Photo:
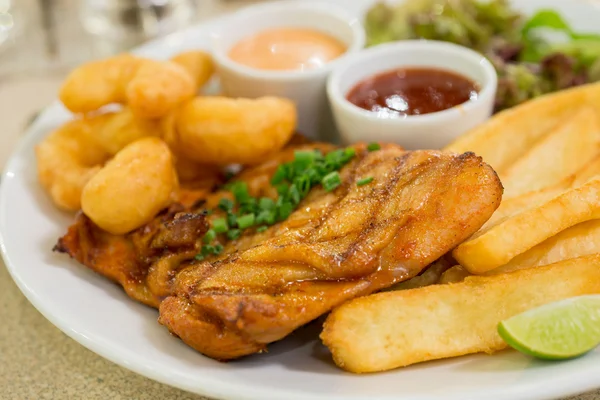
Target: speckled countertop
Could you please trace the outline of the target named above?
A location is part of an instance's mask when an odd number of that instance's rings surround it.
[[[65,335],[46,320],[22,295],[11,279],[2,261],[0,261],[0,399],[13,400],[147,400],[208,400],[202,397],[190,394],[153,381],[117,366],[86,349]],[[54,98],[60,79],[60,74],[47,74],[4,80],[0,79],[0,118],[2,129],[0,136],[0,167],[4,166],[5,161],[18,139],[23,127],[30,116]],[[248,1],[236,1],[202,0],[204,18],[224,12],[248,3]],[[600,391],[572,398],[568,400],[600,400]]]

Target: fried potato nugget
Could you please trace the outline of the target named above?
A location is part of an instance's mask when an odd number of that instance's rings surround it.
[[[82,120],[89,125],[90,134],[94,139],[105,151],[111,155],[115,155],[129,144],[145,137],[159,137],[161,133],[161,127],[158,122],[137,117],[130,108],[126,107],[122,110],[93,116],[87,116]]]
[[[182,107],[174,118],[174,129],[171,136],[167,141],[175,150],[177,154],[182,154],[188,159],[199,163],[220,165],[233,164],[256,164],[283,148],[295,132],[297,115],[294,103],[287,99],[272,97],[265,97],[254,99],[231,98],[215,96],[196,97]]]
[[[597,115],[591,107],[584,107],[571,117],[560,123],[530,149],[518,160],[504,172],[500,173],[500,177],[505,189],[504,198],[514,197],[531,191],[540,189],[557,183],[574,174],[593,160],[600,150],[600,125]]]
[[[574,116],[576,110],[587,106],[592,108],[596,114],[600,114],[600,83],[594,83],[542,96],[516,107],[501,112],[485,123],[475,128],[448,145],[444,150],[460,153],[472,151],[479,155],[497,171],[500,175],[533,147],[536,142],[545,136],[562,122]]]
[[[81,199],[82,210],[96,225],[108,232],[114,234],[123,234],[131,231],[151,221],[159,211],[168,206],[177,197],[178,181],[174,166],[174,161],[167,145],[161,140],[157,138],[144,138],[127,146],[105,165],[84,187]]]
[[[184,102],[192,98],[197,90],[194,79],[181,65],[168,61],[145,60],[139,67],[132,79],[125,87],[126,102],[135,114],[141,117],[150,119],[163,117]]]
[[[81,194],[84,187],[92,177],[96,175],[110,155],[103,147],[99,145],[94,136],[92,127],[86,120],[73,120],[62,126],[42,140],[35,149],[38,177],[40,183],[56,205],[61,209],[69,211],[79,210],[81,206]]]
[[[205,85],[213,75],[215,71],[215,66],[212,57],[206,52],[193,50],[193,51],[183,52],[171,58],[171,61],[181,66],[191,75],[194,80],[195,87],[198,89]]]
[[[595,219],[576,225],[559,233],[516,257],[506,264],[485,274],[487,275],[494,275],[511,272],[518,270],[546,265],[564,260],[570,259],[593,254],[600,254],[600,220]]]
[[[464,242],[455,249],[452,254],[455,259],[472,274],[483,274],[508,263],[512,259],[565,229],[586,221],[600,218],[600,179],[595,179],[579,187],[571,189],[541,205],[527,210],[503,221],[486,231],[474,235],[472,239]]]
[[[336,365],[348,371],[358,373],[384,371],[421,362],[481,352],[491,353],[508,347],[497,333],[497,325],[503,320],[542,305],[579,295],[600,294],[600,255],[594,255],[565,261],[547,266],[488,277],[468,277],[461,283],[430,286],[412,290],[381,293],[352,300],[332,312],[326,320],[321,337],[324,343],[331,351]]]
[[[207,53],[200,51],[192,51],[175,56],[173,61],[159,61],[134,56],[130,54],[123,54],[97,61],[88,62],[73,70],[62,85],[59,96],[66,108],[75,113],[89,113],[109,104],[128,104],[135,115],[149,119],[163,117],[185,101],[191,99],[197,91],[212,75],[214,68],[211,58]]]

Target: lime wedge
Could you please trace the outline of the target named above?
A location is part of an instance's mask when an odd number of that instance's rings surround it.
[[[498,327],[498,331],[503,340],[510,346],[519,351],[532,356],[548,360],[562,360],[578,357],[592,350],[600,344],[600,296],[581,296],[545,305],[528,311],[501,322]]]

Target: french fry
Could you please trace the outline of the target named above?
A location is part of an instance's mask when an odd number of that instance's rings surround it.
[[[597,115],[591,107],[584,107],[572,117],[559,124],[540,140],[510,167],[499,175],[505,189],[503,198],[510,198],[555,184],[574,174],[593,160],[600,150],[600,126]]]
[[[573,115],[575,110],[587,105],[593,108],[596,114],[600,114],[600,83],[595,83],[538,97],[519,106],[503,111],[487,122],[463,135],[445,148],[445,150],[460,153],[471,151],[482,157],[488,163],[500,174],[512,165],[530,149],[536,142],[544,137],[552,129],[560,123]]]
[[[381,293],[352,300],[332,312],[326,320],[321,338],[330,350],[337,365],[345,370],[357,373],[384,371],[425,361],[452,357],[481,352],[491,353],[508,347],[497,334],[497,326],[501,321],[533,308],[556,301],[575,296],[600,293],[600,254],[565,261],[547,266],[487,277],[469,277],[461,283],[430,286],[412,290]]]
[[[575,177],[571,176],[553,185],[536,191],[530,192],[517,197],[507,199],[503,199],[500,206],[492,216],[474,237],[479,236],[493,227],[506,220],[526,210],[541,206],[541,205],[562,194],[574,186]]]
[[[600,220],[592,220],[574,226],[561,232],[511,260],[510,262],[498,268],[488,272],[486,275],[494,275],[511,272],[517,270],[542,266],[568,259],[599,253],[600,253]]]
[[[600,152],[595,158],[575,174],[574,178],[573,187],[579,186],[583,184],[596,177],[600,176]]]
[[[483,274],[506,264],[516,256],[525,252],[540,243],[562,231],[577,224],[600,217],[600,179],[595,179],[581,186],[573,188],[541,205],[524,211],[498,224],[482,234],[459,245],[452,254],[455,259],[472,274]]]

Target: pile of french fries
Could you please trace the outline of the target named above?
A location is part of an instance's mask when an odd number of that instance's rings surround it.
[[[501,113],[448,146],[446,150],[459,153],[472,150],[495,168],[505,188],[503,201],[493,216],[478,232],[420,275],[386,292],[354,300],[333,311],[326,321],[321,338],[331,351],[337,365],[351,372],[362,373],[387,370],[426,361],[482,352],[491,353],[507,347],[496,331],[499,322],[529,309],[566,298],[600,292],[600,84],[592,84],[542,97]]]

